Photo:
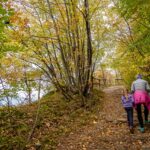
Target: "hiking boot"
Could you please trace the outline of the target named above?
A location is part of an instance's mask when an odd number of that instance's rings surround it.
[[[140,132],[143,133],[144,133],[145,129],[144,131],[144,127],[142,128],[143,127],[139,127]]]
[[[134,132],[134,131],[133,127],[129,127],[130,133],[133,134]]]
[[[144,123],[146,124],[150,124],[150,120],[145,120]]]

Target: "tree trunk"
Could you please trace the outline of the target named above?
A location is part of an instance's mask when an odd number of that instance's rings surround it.
[[[90,24],[89,9],[89,5],[88,0],[84,0],[85,12],[85,18],[86,26],[87,42],[87,67],[86,78],[86,82],[85,87],[83,93],[84,96],[86,96],[88,91],[90,87],[89,88],[89,83],[91,79],[91,75],[92,59],[92,45],[91,30]]]

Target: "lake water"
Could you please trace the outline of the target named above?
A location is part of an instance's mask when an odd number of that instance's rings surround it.
[[[9,103],[6,98],[6,97],[0,99],[0,106],[3,106],[8,104],[8,102],[10,106],[14,106],[21,105],[28,103],[28,98],[26,97],[28,97],[26,92],[22,91],[19,91],[18,94],[18,96],[13,98],[11,97],[9,97]],[[34,90],[33,90],[31,95],[32,99],[32,101],[36,101],[38,98],[38,91]],[[45,93],[42,89],[41,92],[40,97],[42,97]]]

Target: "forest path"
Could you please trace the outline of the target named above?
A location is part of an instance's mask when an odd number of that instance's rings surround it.
[[[123,87],[121,86],[115,86],[104,89],[104,91],[105,95],[103,101],[104,99],[103,107],[99,112],[97,116],[97,119],[92,124],[88,125],[74,133],[72,133],[66,137],[64,137],[61,139],[59,144],[56,149],[59,150],[150,150],[150,125],[145,126],[145,133],[140,133],[138,129],[138,124],[136,114],[135,110],[134,112],[134,134],[129,133],[128,127],[126,121],[126,114],[122,106],[120,98],[121,96],[121,91]]]

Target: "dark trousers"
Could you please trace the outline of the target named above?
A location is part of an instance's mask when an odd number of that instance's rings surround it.
[[[142,127],[143,128],[144,127],[142,114],[141,105],[143,104],[137,104],[137,112],[138,120],[141,128]],[[148,121],[148,116],[149,112],[146,106],[144,106],[144,113],[145,121]]]
[[[133,108],[131,107],[127,107],[129,108],[125,108],[125,109],[127,113],[127,118],[129,127],[133,127]]]

